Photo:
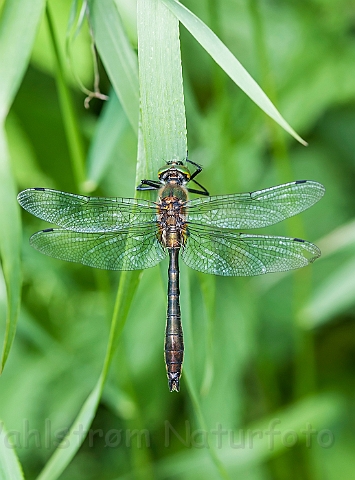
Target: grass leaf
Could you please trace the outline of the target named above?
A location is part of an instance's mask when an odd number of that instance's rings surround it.
[[[333,318],[346,310],[355,304],[354,292],[355,290],[355,278],[354,274],[355,268],[355,258],[351,258],[348,262],[336,269],[320,284],[309,302],[299,314],[299,320],[301,325],[306,328],[312,328],[317,327]]]
[[[134,131],[138,134],[139,96],[137,58],[130,44],[125,32],[118,12],[115,3],[111,0],[104,0],[96,1],[90,0],[89,3],[91,25],[93,29],[96,46],[111,82],[130,123]]]
[[[157,170],[169,160],[177,160],[184,161],[187,154],[187,137],[180,50],[179,27],[177,19],[160,1],[144,0],[139,0],[137,13],[138,37],[139,72],[142,128],[144,149],[149,170],[145,172],[148,178],[155,178]]]
[[[152,178],[158,168],[167,161],[174,160],[184,161],[187,154],[187,139],[185,110],[183,92],[182,75],[178,21],[160,1],[152,0],[138,0],[137,8],[139,70],[141,102],[141,134],[140,139],[142,143],[141,154],[146,156],[147,172],[147,178]],[[198,397],[195,393],[195,384],[192,365],[188,362],[186,381],[197,419],[202,429],[206,427]],[[219,473],[221,478],[228,479],[229,477],[218,457],[213,447],[208,452]],[[187,293],[188,282],[184,281],[181,289],[185,291],[183,312],[190,311],[191,307]],[[192,347],[192,334],[188,343]]]
[[[66,436],[64,438],[36,480],[54,479],[57,478],[64,470],[73,458],[80,447],[85,437],[95,415],[102,391],[102,376],[101,376],[94,389],[90,394],[84,404]]]
[[[56,79],[59,99],[66,136],[76,183],[78,188],[82,190],[85,179],[85,171],[84,162],[85,158],[83,143],[80,131],[78,119],[75,110],[68,85],[65,78],[65,71],[63,59],[62,60],[57,36],[55,26],[49,5],[47,6],[46,15],[50,38],[54,52],[56,71]]]
[[[30,54],[44,6],[44,0],[23,0],[20,9],[17,0],[9,0],[5,4],[2,14],[0,26],[0,252],[2,260],[2,266],[7,290],[8,306],[5,335],[0,368],[0,372],[3,370],[15,335],[17,319],[19,310],[21,282],[20,263],[20,249],[21,235],[19,209],[16,200],[16,188],[9,163],[10,162],[4,126],[4,122],[17,91],[28,64]]]
[[[102,393],[112,359],[114,353],[117,347],[129,310],[135,292],[138,285],[139,277],[139,272],[122,272],[112,319],[109,341],[102,371],[97,383],[85,402],[66,436],[65,436],[44,468],[36,480],[53,480],[59,477],[71,461],[79,449],[84,440],[95,415]]]
[[[1,420],[0,423],[0,480],[20,480],[24,478],[21,466],[15,452],[14,448],[11,444],[8,434],[5,429],[4,424]]]
[[[116,148],[120,141],[128,125],[129,125],[125,114],[114,90],[112,90],[110,97],[104,106],[103,111],[98,121],[97,127],[88,152],[87,172],[87,181],[90,182],[89,189],[94,190],[100,182],[109,168],[111,163],[117,161]]]
[[[0,129],[0,237],[0,251],[2,262],[2,267],[6,285],[7,295],[7,313],[5,333],[0,368],[0,372],[3,371],[15,334],[18,315],[20,307],[21,283],[20,251],[21,247],[21,230],[19,210],[16,200],[16,189],[9,165],[9,158],[4,131]]]
[[[45,4],[45,0],[22,0],[20,9],[18,0],[6,0],[1,18],[0,29],[0,123],[4,120],[12,103],[27,68],[33,44],[41,16],[43,12]]]
[[[161,0],[176,16],[180,21],[225,72],[253,101],[257,105],[269,116],[303,145],[308,145],[291,127],[282,116],[267,96],[255,81],[231,52],[206,24],[205,24],[196,16],[184,6],[175,0]]]

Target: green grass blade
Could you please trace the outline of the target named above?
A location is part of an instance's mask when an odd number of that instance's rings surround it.
[[[20,307],[21,283],[20,251],[21,249],[21,230],[19,210],[16,200],[16,189],[10,168],[6,141],[4,131],[0,129],[0,233],[0,250],[3,273],[5,279],[7,294],[7,312],[6,325],[1,359],[0,372],[3,371],[15,334],[18,315]]]
[[[90,394],[80,411],[69,431],[53,454],[43,470],[37,478],[37,480],[51,479],[52,480],[58,478],[75,455],[85,438],[88,429],[95,415],[102,391],[102,378],[101,376],[94,389]]]
[[[352,307],[355,303],[354,293],[355,289],[355,278],[354,274],[355,268],[355,258],[352,258],[338,268],[337,268],[320,284],[307,305],[299,312],[298,319],[300,324],[307,329],[318,327],[325,323],[331,319]]]
[[[95,190],[113,162],[117,161],[117,145],[122,141],[122,137],[126,129],[129,125],[125,114],[115,92],[112,90],[110,97],[104,106],[103,111],[99,118],[96,130],[88,152],[87,175],[87,182],[91,182],[88,186],[90,190]]]
[[[169,11],[162,2],[154,0],[138,0],[137,6],[138,44],[141,103],[142,146],[140,152],[145,154],[147,165],[147,178],[155,178],[156,170],[168,160],[174,159],[183,161],[186,157],[187,149],[186,124],[182,77],[178,21]],[[195,413],[201,428],[205,427],[205,423],[195,385],[192,365],[188,361],[185,381],[188,386]],[[210,448],[209,454],[221,478],[228,479],[228,475],[217,455],[214,448]],[[182,285],[183,295],[185,289],[183,313],[191,309],[186,289],[188,282],[184,281]],[[191,345],[191,334],[190,340],[186,343]],[[190,323],[187,321],[187,332]]]
[[[22,0],[20,7],[18,0],[6,0],[1,17],[0,30],[0,123],[4,120],[12,103],[28,65],[29,60],[33,44],[45,3],[45,0]]]
[[[0,251],[4,276],[7,290],[8,306],[5,335],[0,368],[2,372],[7,359],[15,333],[20,300],[21,281],[20,264],[20,240],[21,234],[19,212],[16,200],[16,189],[10,167],[6,138],[3,124],[27,67],[32,47],[44,6],[44,0],[23,0],[20,9],[17,0],[9,0],[4,4],[0,25]]]
[[[198,275],[199,280],[207,317],[207,322],[206,329],[207,333],[206,338],[206,353],[205,367],[203,381],[201,385],[201,391],[202,395],[206,395],[210,389],[212,385],[214,373],[214,368],[212,359],[213,355],[213,344],[214,342],[213,325],[216,319],[215,316],[216,283],[215,276],[199,274]]]
[[[134,130],[138,131],[138,76],[136,62],[133,52],[123,31],[121,22],[113,2],[106,0],[102,2],[91,2],[90,16],[98,49],[107,69],[114,87],[129,120]],[[95,387],[85,402],[68,433],[64,438],[40,474],[38,480],[55,479],[62,473],[74,457],[81,445],[96,413],[113,355],[119,340],[136,289],[139,281],[139,272],[122,272],[111,324],[110,336],[103,367],[100,377]],[[98,176],[102,175],[99,170]],[[82,434],[77,434],[81,430]]]
[[[114,353],[120,338],[139,279],[139,272],[122,272],[111,324],[110,335],[102,372],[96,385],[88,397],[71,427],[36,480],[53,480],[59,477],[71,461],[79,449],[83,442],[95,415],[102,393],[112,359]]]
[[[169,160],[175,159],[181,161],[185,160],[187,152],[187,140],[185,110],[183,92],[178,20],[160,1],[140,0],[137,5],[137,10],[139,70],[141,102],[141,115],[143,138],[147,161],[150,167],[149,171],[145,172],[148,178],[155,178],[157,170]]]
[[[54,24],[49,5],[47,5],[46,14],[50,37],[54,52],[56,71],[56,79],[59,99],[70,155],[77,187],[82,191],[85,178],[85,157],[83,143],[80,132],[78,120],[75,111],[70,92],[65,77],[64,64],[61,56]]]
[[[199,426],[202,432],[207,432],[208,430],[204,415],[201,407],[201,403],[198,395],[194,387],[189,375],[187,373],[186,380],[190,397]],[[208,450],[209,455],[218,472],[220,478],[226,480],[231,480],[229,474],[216,451],[216,449],[211,445]]]
[[[21,466],[15,452],[14,448],[11,444],[8,434],[5,429],[4,424],[1,420],[0,423],[0,480],[20,480],[24,478]]]
[[[286,121],[279,112],[264,92],[231,52],[215,34],[196,16],[184,6],[175,0],[161,0],[176,16],[179,20],[224,71],[262,110],[303,145],[307,144],[292,128]]]
[[[124,110],[134,131],[138,134],[139,97],[138,74],[137,58],[123,28],[121,20],[115,4],[112,0],[103,0],[97,1],[89,0],[90,19],[91,25],[94,33],[95,43],[107,73]]]

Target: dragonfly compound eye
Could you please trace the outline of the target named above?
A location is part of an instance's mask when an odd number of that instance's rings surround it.
[[[175,176],[173,173],[176,172],[176,176],[181,176],[188,182],[190,180],[191,174],[188,168],[181,163],[183,162],[171,162],[166,165],[162,167],[158,170],[158,177],[160,180],[164,180],[166,176],[173,177]]]

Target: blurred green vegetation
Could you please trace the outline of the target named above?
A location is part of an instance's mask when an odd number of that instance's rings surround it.
[[[182,266],[182,307],[186,346],[186,365],[180,394],[168,393],[163,355],[166,297],[166,264],[143,272],[90,433],[60,479],[177,478],[221,478],[211,460],[209,442],[232,479],[351,479],[355,470],[354,446],[355,290],[355,68],[355,3],[351,0],[248,0],[184,0],[184,4],[209,25],[247,69],[309,146],[303,147],[273,124],[228,78],[181,26],[182,59],[188,135],[189,158],[205,167],[198,179],[212,195],[254,190],[297,179],[313,179],[326,185],[326,197],[296,220],[262,230],[266,233],[303,237],[321,246],[323,256],[310,267],[290,274],[276,274],[255,278],[222,278],[203,275]],[[22,302],[16,338],[0,381],[0,415],[28,479],[37,477],[97,382],[102,367],[120,272],[103,272],[42,256],[28,245],[30,234],[47,225],[23,211],[23,279]],[[13,175],[19,190],[39,186],[79,192],[65,132],[58,96],[52,46],[44,16],[27,71],[8,116],[6,128]],[[67,78],[88,163],[86,188],[96,184],[95,195],[134,197],[137,139],[109,85],[103,66],[99,63],[100,89],[111,97],[105,104],[95,98],[87,111],[75,75],[89,88],[93,81],[90,35],[86,24],[71,44],[73,74],[66,63]],[[63,57],[71,1],[49,1]],[[131,43],[136,48],[134,1],[120,0],[116,3]],[[6,288],[0,276],[1,339],[5,323]],[[190,395],[187,385],[192,380],[197,387],[196,398]],[[271,424],[277,432],[272,442]]]

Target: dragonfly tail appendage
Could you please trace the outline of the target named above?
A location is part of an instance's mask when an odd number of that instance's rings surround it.
[[[178,249],[171,249],[169,252],[168,289],[168,298],[167,319],[165,341],[165,358],[169,387],[170,391],[179,391],[180,387],[180,379],[182,368],[184,350],[183,335],[181,322],[179,280]]]
[[[180,372],[174,372],[176,373],[171,372],[168,372],[168,383],[170,392],[177,391],[175,392],[179,392],[180,388],[180,381],[181,369]]]

